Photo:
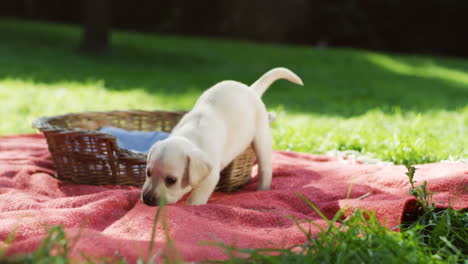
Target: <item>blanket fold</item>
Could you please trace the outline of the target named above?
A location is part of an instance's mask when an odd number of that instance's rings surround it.
[[[222,248],[200,244],[206,241],[219,241],[241,247],[282,247],[305,242],[306,237],[288,216],[292,216],[298,219],[309,219],[320,225],[326,224],[320,216],[294,193],[300,193],[316,206],[330,219],[341,208],[360,208],[375,211],[380,222],[391,228],[400,224],[403,217],[415,211],[415,200],[408,194],[409,186],[405,166],[360,164],[356,162],[331,157],[290,152],[277,151],[273,155],[273,179],[271,191],[257,191],[256,166],[253,171],[253,181],[239,191],[231,194],[214,192],[207,205],[188,206],[181,202],[166,207],[165,214],[171,235],[180,254],[187,261],[194,261],[225,258]],[[44,237],[49,226],[61,224],[65,228],[69,238],[79,235],[71,256],[79,256],[80,251],[89,256],[120,256],[133,264],[138,257],[147,257],[154,217],[158,207],[148,207],[140,201],[140,188],[124,186],[98,186],[66,184],[54,178],[54,168],[44,137],[40,135],[0,136],[0,247],[8,246],[3,242],[13,232],[17,238],[8,248],[8,255],[34,251]],[[468,165],[455,163],[418,164],[415,176],[418,185],[427,180],[429,190],[435,192],[434,201],[443,202],[442,207],[449,205],[457,209],[468,208]],[[158,225],[155,240],[156,250],[163,248],[165,238],[162,227]],[[311,226],[312,233],[319,232],[318,228]]]

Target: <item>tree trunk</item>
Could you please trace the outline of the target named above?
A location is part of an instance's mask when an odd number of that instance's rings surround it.
[[[111,29],[111,9],[110,0],[84,0],[84,29],[82,35],[80,50],[89,53],[100,53],[105,51],[109,48],[109,44]]]

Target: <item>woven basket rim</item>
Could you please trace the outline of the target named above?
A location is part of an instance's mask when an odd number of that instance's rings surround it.
[[[148,113],[157,113],[180,114],[184,114],[188,112],[187,110],[168,111],[166,110],[113,110],[111,111],[96,111],[74,112],[60,115],[48,116],[43,116],[35,119],[32,123],[32,127],[38,129],[42,131],[47,129],[59,131],[62,130],[76,131],[85,132],[91,131],[93,132],[97,132],[101,134],[109,135],[110,134],[103,133],[95,130],[91,130],[79,128],[66,128],[58,126],[52,125],[50,124],[50,120],[65,118],[71,116],[89,115],[96,114],[100,114],[123,113],[139,113],[143,114]]]

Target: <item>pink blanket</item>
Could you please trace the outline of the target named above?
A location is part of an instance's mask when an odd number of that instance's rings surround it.
[[[180,255],[187,261],[224,258],[224,253],[219,247],[202,245],[203,241],[219,241],[241,247],[282,247],[304,242],[306,238],[287,216],[294,216],[300,219],[310,219],[320,224],[326,224],[309,206],[293,193],[298,191],[318,207],[326,216],[331,217],[341,208],[347,206],[351,208],[363,208],[375,211],[380,221],[390,228],[398,225],[405,214],[411,214],[414,209],[414,200],[407,194],[409,185],[404,166],[368,165],[329,157],[289,152],[275,152],[273,158],[274,176],[271,191],[256,191],[257,179],[240,191],[232,194],[215,193],[205,206],[188,206],[180,203],[166,207],[169,229]],[[16,240],[8,249],[8,255],[33,251],[43,239],[48,226],[60,224],[64,226],[70,239],[80,233],[80,238],[73,249],[72,255],[79,256],[79,251],[91,256],[114,256],[116,252],[132,263],[139,257],[146,258],[156,207],[148,207],[139,200],[140,188],[128,187],[75,185],[65,184],[53,178],[54,168],[45,140],[41,135],[0,137],[0,241],[4,241],[11,232],[16,233]],[[468,196],[466,189],[468,182],[468,164],[437,163],[417,166],[415,180],[421,183],[427,179],[429,189],[435,192],[434,201],[450,202],[455,208],[468,208]],[[162,229],[158,227],[155,240],[157,248],[162,248],[165,239]],[[346,197],[350,183],[352,187],[348,200]],[[355,199],[368,194],[364,199]],[[5,247],[6,243],[0,242],[0,246]],[[256,168],[252,173],[256,177]]]

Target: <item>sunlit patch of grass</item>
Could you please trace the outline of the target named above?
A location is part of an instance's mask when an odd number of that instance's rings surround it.
[[[386,161],[391,161],[397,164],[410,164],[434,162],[448,159],[468,157],[468,137],[466,136],[468,120],[468,107],[462,110],[463,115],[458,115],[444,111],[422,114],[408,112],[404,113],[398,112],[391,114],[384,113],[379,110],[370,111],[364,115],[350,118],[314,116],[295,114],[280,114],[277,121],[273,125],[273,134],[276,149],[282,149],[320,154],[325,153],[329,150],[355,150],[365,154],[370,154],[374,157]]]
[[[454,82],[458,82],[465,85],[468,85],[468,72],[452,69],[434,64],[432,60],[428,60],[422,63],[415,65],[393,58],[390,56],[381,54],[373,53],[368,53],[365,57],[370,61],[374,63],[379,66],[399,74],[424,77],[444,80]]]
[[[301,87],[284,81],[277,82],[264,94],[263,99],[269,109],[284,112],[273,126],[275,149],[300,151],[312,153],[325,153],[331,150],[352,150],[394,163],[424,163],[448,159],[457,160],[468,158],[468,62],[456,59],[381,54],[367,51],[339,49],[317,49],[306,47],[255,44],[249,42],[175,36],[159,36],[113,31],[111,51],[100,56],[86,56],[76,51],[79,43],[80,31],[77,27],[10,20],[1,20],[0,34],[7,36],[0,43],[0,134],[32,133],[31,122],[37,117],[84,111],[103,111],[132,109],[153,110],[189,110],[203,90],[224,79],[233,79],[249,84],[272,67],[283,66],[292,69],[303,79],[305,86]]]

